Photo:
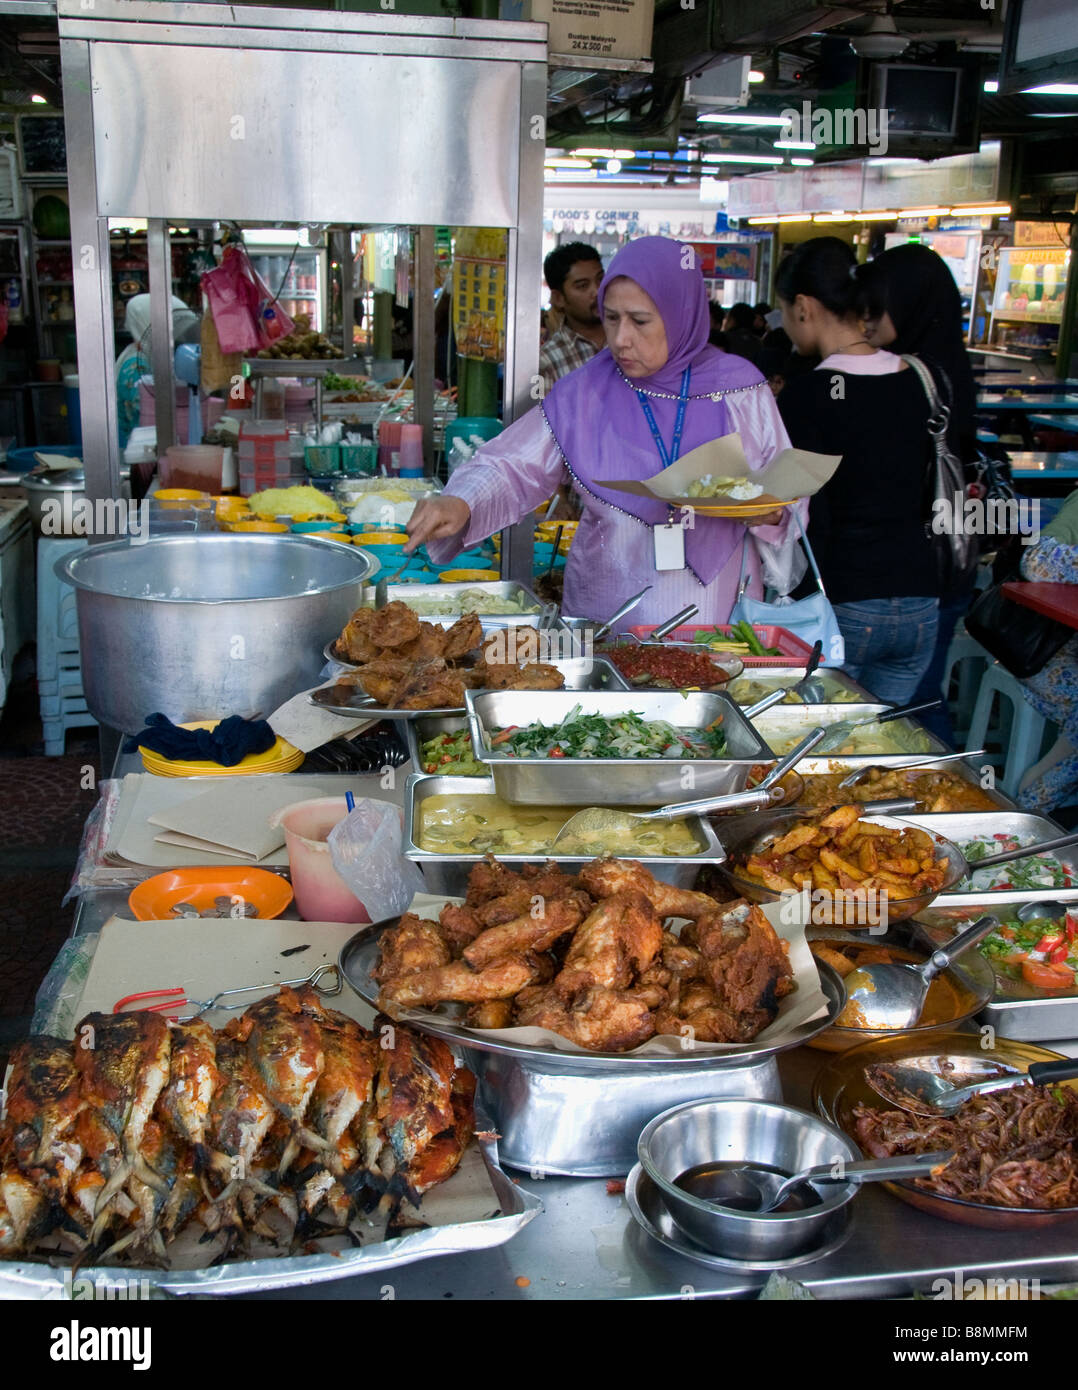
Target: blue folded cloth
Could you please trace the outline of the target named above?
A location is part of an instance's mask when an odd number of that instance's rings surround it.
[[[227,717],[212,730],[188,730],[178,727],[162,713],[153,713],[147,717],[146,726],[141,733],[127,740],[123,751],[132,752],[141,746],[172,760],[211,761],[227,767],[238,765],[246,756],[267,751],[274,746],[277,737],[267,720],[249,721],[235,715]]]

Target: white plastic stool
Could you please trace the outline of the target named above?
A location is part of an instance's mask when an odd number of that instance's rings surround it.
[[[982,679],[965,745],[967,750],[983,748],[989,732],[989,721],[996,695],[1007,698],[1011,702],[1012,712],[1006,738],[999,736],[1005,750],[1003,775],[999,785],[1004,794],[1015,797],[1025,772],[1040,759],[1046,722],[1024,698],[1021,682],[997,662],[993,662]]]
[[[56,576],[54,569],[55,562],[73,551],[83,549],[88,543],[84,538],[56,537],[38,540],[37,565],[37,682],[46,756],[59,756],[64,753],[66,732],[69,728],[95,726],[97,722],[87,709],[83,695],[75,590]]]
[[[952,720],[957,740],[962,738],[967,734],[982,675],[993,662],[991,654],[967,632],[961,622],[955,629],[947,653],[941,690],[946,700],[949,695],[952,680],[957,678],[957,694],[952,706]]]

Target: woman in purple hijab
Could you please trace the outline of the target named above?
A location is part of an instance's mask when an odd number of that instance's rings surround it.
[[[562,612],[603,621],[626,599],[649,583],[652,589],[621,625],[659,623],[692,602],[699,607],[694,622],[725,623],[735,600],[744,557],[751,596],[761,595],[760,558],[770,574],[787,572],[797,535],[787,511],[750,521],[757,544],[747,542],[746,524],[699,515],[677,536],[659,530],[672,519],[665,504],[608,488],[609,481],[649,479],[680,456],[715,438],[738,432],[751,469],[762,468],[789,443],[768,385],[751,363],[708,346],[709,316],[706,289],[693,249],[667,238],[647,237],[628,243],[612,260],[599,290],[599,308],[608,347],[555,384],[538,407],[526,413],[455,472],[443,496],[419,503],[409,525],[409,552],[423,541],[438,564],[530,514],[567,482],[581,499],[581,519],[566,567]]]

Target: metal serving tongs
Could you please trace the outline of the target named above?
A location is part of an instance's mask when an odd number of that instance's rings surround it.
[[[117,1001],[112,1010],[114,1014],[122,1012],[125,1005],[148,999],[162,999],[158,1004],[141,1004],[139,1009],[160,1012],[191,1007],[193,1011],[188,1013],[165,1013],[165,1017],[177,1020],[185,1020],[196,1017],[215,1008],[227,1011],[248,1007],[246,1003],[220,1004],[219,1000],[235,995],[271,991],[283,986],[296,986],[309,985],[322,995],[332,997],[342,992],[343,980],[337,964],[320,966],[307,976],[299,979],[279,980],[270,983],[222,990],[205,1002],[184,998],[185,990],[181,987],[149,991],[128,995]],[[324,985],[319,982],[328,974],[334,978],[330,984]]]
[[[637,605],[651,589],[652,585],[648,585],[638,593],[634,595],[617,608],[609,618],[592,632],[591,636],[593,642],[598,642],[609,633],[611,629]]]
[[[562,841],[590,840],[631,833],[639,823],[679,819],[716,810],[757,810],[781,801],[784,795],[776,785],[786,773],[817,744],[826,732],[825,726],[818,726],[778,762],[754,789],[664,806],[647,812],[633,813],[611,808],[589,807],[577,812],[562,826],[551,845],[550,853],[567,852]]]

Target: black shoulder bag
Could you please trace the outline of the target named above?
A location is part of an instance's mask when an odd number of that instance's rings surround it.
[[[1019,680],[1035,675],[1051,660],[1073,634],[1073,630],[1005,597],[1002,591],[1003,583],[1022,579],[1020,566],[1023,547],[1017,538],[1001,549],[994,570],[994,583],[976,597],[965,619],[966,631]]]
[[[950,412],[941,400],[931,372],[922,360],[912,354],[904,354],[903,359],[918,376],[929,402],[928,429],[932,447],[926,492],[930,519],[925,522],[925,530],[932,544],[939,594],[960,593],[968,587],[978,561],[979,548],[975,536],[964,533],[960,526],[967,486],[964,465],[948,444],[947,435]],[[940,516],[950,519],[941,530],[938,520]]]

